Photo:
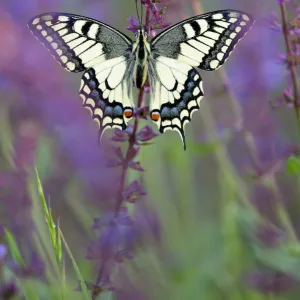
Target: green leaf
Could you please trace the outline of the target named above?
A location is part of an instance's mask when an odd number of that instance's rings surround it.
[[[24,266],[25,266],[24,260],[23,259],[19,250],[15,239],[13,235],[6,229],[5,228],[4,232],[6,240],[8,244],[9,249],[14,261],[18,263],[19,265]]]
[[[80,286],[84,295],[84,299],[92,300],[90,299],[92,299],[85,282],[83,277],[76,262],[68,245],[60,229],[59,230],[61,238],[61,239],[65,247],[69,257],[71,260],[73,267],[73,268],[80,283]]]
[[[277,248],[264,248],[254,245],[253,246],[257,259],[267,266],[277,270],[291,274],[300,280],[300,257],[296,256],[293,252],[291,246],[287,244]]]
[[[295,156],[290,156],[287,163],[287,169],[286,167],[287,173],[295,175],[300,175],[300,159]]]
[[[60,266],[62,263],[62,245],[61,238],[59,233],[60,227],[59,228],[59,223],[58,221],[57,231],[56,233],[57,237],[56,250],[56,254],[57,260]]]
[[[44,194],[43,189],[37,169],[35,169],[36,173],[37,183],[38,193],[44,212],[50,236],[51,241],[55,254],[56,260],[59,266],[60,264],[61,266],[62,254],[62,249],[61,245],[60,236],[57,232],[58,230],[53,219],[51,211],[48,207],[46,201]]]

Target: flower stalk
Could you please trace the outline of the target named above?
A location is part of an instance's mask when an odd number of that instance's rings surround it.
[[[288,66],[291,76],[293,88],[294,107],[296,115],[298,127],[299,134],[300,136],[300,107],[298,90],[297,75],[296,68],[296,64],[292,62],[288,62]],[[282,22],[282,29],[285,41],[286,49],[287,53],[287,57],[293,57],[293,53],[291,44],[290,39],[290,35],[286,14],[286,8],[285,1],[279,1],[280,10],[281,14]]]
[[[135,114],[134,124],[129,126],[125,131],[115,130],[115,134],[111,141],[122,143],[127,142],[128,146],[124,154],[120,147],[115,148],[116,163],[112,163],[111,167],[117,166],[121,167],[121,173],[119,181],[119,187],[116,196],[116,201],[112,211],[107,212],[106,216],[96,220],[93,228],[101,230],[100,237],[95,247],[90,247],[88,257],[91,259],[100,259],[99,268],[95,282],[91,285],[91,297],[94,300],[104,291],[113,291],[114,289],[110,282],[111,271],[114,267],[115,263],[122,262],[126,259],[132,259],[131,251],[133,246],[131,242],[125,242],[121,232],[131,229],[133,222],[124,203],[134,203],[146,194],[141,183],[134,181],[127,186],[127,179],[128,169],[132,169],[138,171],[144,171],[139,162],[133,161],[138,154],[141,145],[148,145],[148,142],[157,135],[147,126],[139,131],[139,119],[145,117],[147,110],[143,105],[144,96],[148,89],[148,85],[139,89],[138,95],[137,108]],[[146,9],[146,20],[143,26],[151,31],[155,28],[159,28],[159,26],[163,26],[163,13],[159,13],[159,11],[156,7],[156,1],[141,1]],[[138,30],[140,25],[135,16],[131,16],[128,20],[130,25],[127,29],[134,32]]]
[[[127,169],[128,171],[128,165],[131,159],[131,154],[134,149],[134,147],[136,140],[136,136],[138,128],[139,120],[140,119],[136,116],[134,123],[133,130],[132,134],[130,135],[128,143],[129,143],[128,148],[126,152],[125,158],[122,165],[121,182],[118,194],[117,199],[115,210],[115,216],[119,215],[118,214],[123,201],[123,192],[125,188]],[[139,89],[138,102],[137,109],[141,108],[143,103],[144,95],[144,87],[143,87]]]

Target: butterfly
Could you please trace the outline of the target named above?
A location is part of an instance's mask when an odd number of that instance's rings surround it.
[[[202,81],[199,70],[212,71],[223,65],[238,42],[249,30],[254,22],[253,18],[245,12],[234,10],[220,10],[193,17],[178,23],[166,29],[150,40],[147,32],[142,27],[136,32],[134,41],[113,27],[96,20],[78,15],[63,13],[47,13],[36,16],[28,22],[28,26],[31,31],[65,69],[71,72],[83,72],[79,94],[83,102],[83,106],[89,110],[93,119],[98,124],[100,139],[106,128],[117,128],[124,130],[134,113],[133,90],[133,83],[139,88],[143,87],[147,79],[149,80],[151,96],[150,105],[150,117],[157,125],[161,133],[170,130],[175,130],[180,134],[185,150],[186,146],[184,127],[191,121],[193,113],[199,109],[201,100],[204,94]]]

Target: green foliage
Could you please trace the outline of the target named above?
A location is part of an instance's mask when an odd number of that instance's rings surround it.
[[[204,156],[209,154],[215,151],[220,147],[222,143],[219,141],[211,141],[213,142],[201,143],[191,143],[191,145],[188,145],[188,150],[200,156]]]
[[[66,249],[68,255],[71,260],[72,265],[74,270],[76,274],[77,279],[79,280],[80,286],[84,296],[84,299],[86,299],[90,300],[91,298],[90,294],[87,287],[83,277],[81,273],[73,255],[61,231],[59,230],[60,235],[63,243]]]
[[[287,169],[286,167],[287,173],[295,175],[300,175],[300,158],[299,158],[295,156],[290,156],[287,163]]]
[[[46,222],[50,237],[51,242],[55,255],[57,266],[60,272],[61,286],[61,299],[65,299],[66,289],[67,289],[66,282],[65,264],[63,260],[63,256],[62,243],[65,246],[67,253],[71,260],[73,268],[76,274],[77,279],[79,280],[82,291],[85,299],[91,299],[90,294],[88,290],[82,275],[79,269],[70,249],[62,234],[62,233],[59,227],[59,223],[57,222],[58,225],[55,224],[51,211],[52,210],[48,208],[42,186],[37,169],[35,169],[36,175],[38,195],[39,195],[40,202],[42,206],[45,217]]]
[[[38,192],[41,204],[43,208],[51,240],[52,245],[54,250],[57,263],[60,267],[62,264],[62,247],[61,238],[59,232],[59,227],[55,225],[55,223],[52,216],[51,209],[48,208],[39,176],[37,169],[35,169],[37,181],[37,184]]]
[[[10,253],[14,261],[17,263],[21,266],[25,266],[25,264],[20,252],[16,241],[14,237],[9,230],[5,229],[4,232],[7,244],[8,244],[9,250]]]

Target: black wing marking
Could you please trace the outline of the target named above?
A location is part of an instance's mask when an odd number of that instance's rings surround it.
[[[248,14],[240,11],[232,10],[221,10],[200,15],[181,22],[164,31],[155,37],[151,43],[151,48],[154,58],[158,55],[160,55],[179,60],[193,66],[209,71],[216,69],[223,65],[238,42],[249,30],[254,23],[254,19]]]
[[[200,102],[204,95],[203,90],[202,80],[198,71],[194,68],[184,63],[165,57],[161,56],[156,58],[156,60],[150,60],[149,65],[149,76],[151,88],[151,92],[150,115],[153,121],[157,124],[161,134],[168,130],[176,130],[180,135],[184,145],[184,149],[186,149],[185,135],[184,128],[187,123],[191,121],[192,114],[200,108]]]
[[[133,114],[132,87],[132,77],[134,64],[133,61],[123,56],[106,61],[88,70],[84,73],[81,81],[80,94],[84,107],[90,111],[92,117],[99,126],[99,139],[107,128],[118,128],[123,130],[126,129],[128,121],[130,120]]]
[[[28,26],[31,31],[38,39],[50,52],[61,65],[69,71],[74,72],[81,72],[89,68],[106,60],[121,56],[125,53],[132,41],[128,37],[117,30],[101,22],[85,17],[73,14],[59,13],[44,13],[33,18],[28,22]]]

